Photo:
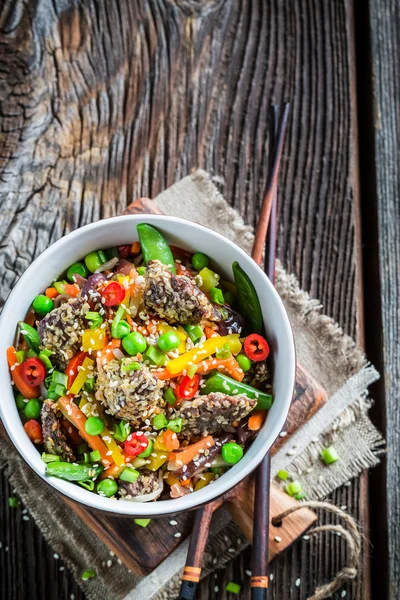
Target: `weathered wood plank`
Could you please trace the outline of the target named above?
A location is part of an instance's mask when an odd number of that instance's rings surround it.
[[[199,3],[194,1],[151,0],[138,2],[93,0],[83,4],[41,0],[36,3],[4,2],[0,10],[0,113],[2,117],[0,141],[0,189],[2,208],[0,258],[1,295],[3,299],[21,272],[47,245],[71,229],[101,217],[119,214],[134,197],[153,196],[198,165],[215,174],[228,201],[254,225],[264,189],[267,167],[267,108],[270,101],[291,100],[292,118],[285,145],[280,191],[278,252],[282,261],[300,277],[301,284],[322,300],[326,310],[352,335],[356,329],[352,162],[352,126],[347,8],[346,0],[295,0],[291,3],[255,0]],[[323,539],[294,548],[275,566],[276,582],[270,597],[286,600],[293,594],[295,579],[302,578],[301,598],[321,579],[328,579],[342,564],[339,540]],[[40,585],[35,583],[35,562],[23,549],[27,539],[19,532],[14,537],[14,557],[5,570],[8,579],[2,577],[1,596],[43,598],[45,584],[48,597],[69,598],[70,580],[57,579],[43,568]],[[357,512],[357,485],[334,495],[334,500]],[[211,579],[203,584],[201,599],[221,598]],[[10,574],[17,556],[27,575],[16,582]],[[236,580],[238,571],[221,575],[220,591],[229,577]],[[20,516],[6,513],[11,527],[17,527]],[[55,569],[50,550],[46,553],[47,568]],[[2,486],[2,512],[8,493]],[[35,543],[43,538],[35,531]]]
[[[379,427],[386,432],[388,453],[382,465],[371,474],[370,500],[373,526],[371,533],[373,570],[372,575],[373,594],[394,599],[400,596],[400,567],[398,559],[400,551],[400,501],[398,491],[400,483],[399,437],[400,419],[398,412],[398,399],[400,392],[399,340],[400,320],[399,311],[400,273],[399,268],[400,246],[400,170],[399,166],[400,86],[398,79],[400,64],[400,4],[394,0],[378,1],[358,6],[359,28],[359,64],[365,67],[360,73],[359,92],[360,146],[360,165],[364,175],[361,181],[361,195],[368,210],[364,211],[365,266],[364,270],[366,289],[365,299],[366,343],[369,356],[378,367],[383,377],[373,390],[376,403],[373,409],[373,416]]]

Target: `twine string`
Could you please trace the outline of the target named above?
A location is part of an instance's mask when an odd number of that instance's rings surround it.
[[[348,514],[337,507],[326,502],[312,501],[307,502],[303,502],[286,510],[272,518],[272,525],[279,526],[286,517],[295,512],[304,508],[315,509],[322,509],[338,516],[345,522],[347,528],[340,525],[329,525],[317,526],[308,532],[309,535],[314,535],[325,532],[340,534],[346,542],[349,550],[349,556],[348,565],[342,568],[336,575],[332,581],[317,588],[314,593],[308,600],[323,600],[332,596],[346,581],[354,579],[357,575],[357,569],[361,552],[361,536],[355,520]]]

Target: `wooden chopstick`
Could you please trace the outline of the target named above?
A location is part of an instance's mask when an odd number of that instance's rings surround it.
[[[261,262],[264,245],[260,241],[265,242],[265,236],[267,232],[264,268],[273,285],[275,281],[275,271],[277,224],[277,194],[278,172],[290,105],[286,104],[279,125],[278,121],[278,110],[276,105],[271,106],[271,139],[272,159],[267,186],[267,191],[263,203],[261,214],[266,222],[261,219],[257,228],[253,249],[253,257],[256,262]],[[268,550],[269,528],[270,482],[270,472],[271,462],[270,452],[268,452],[256,470],[255,485],[255,496],[253,527],[251,591],[251,600],[265,600],[268,586]]]
[[[267,191],[261,208],[259,224],[256,231],[252,252],[253,259],[260,265],[266,240],[270,218],[273,214],[273,225],[268,235],[268,245],[266,255],[267,274],[274,284],[274,277],[276,236],[276,192],[279,168],[286,126],[288,117],[289,105],[286,104],[279,125],[277,117],[277,108],[274,104],[271,109],[273,130],[271,137],[271,145],[269,175],[267,181]],[[251,582],[252,600],[260,600],[264,598],[265,590],[267,583],[269,511],[270,461],[268,453],[257,470],[254,516],[253,557],[253,568]],[[194,600],[200,578],[204,552],[213,513],[224,501],[225,496],[221,499],[216,500],[197,510],[192,532],[178,600]],[[262,490],[259,495],[256,490]]]

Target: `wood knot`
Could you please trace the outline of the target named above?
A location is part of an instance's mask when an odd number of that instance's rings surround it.
[[[167,0],[168,3],[179,9],[183,12],[188,16],[199,16],[197,17],[205,16],[218,10],[222,7],[226,0]]]

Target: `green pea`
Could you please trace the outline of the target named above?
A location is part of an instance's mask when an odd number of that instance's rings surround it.
[[[175,332],[170,330],[161,335],[158,339],[158,345],[161,350],[166,353],[175,349],[180,345],[180,338]]]
[[[98,252],[91,252],[84,258],[85,264],[88,270],[92,273],[93,273],[102,265],[102,261],[100,257]]]
[[[166,416],[162,413],[155,415],[153,419],[153,425],[154,429],[159,430],[165,428],[168,422]]]
[[[88,275],[88,270],[84,264],[80,262],[71,265],[68,269],[67,273],[67,277],[71,282],[75,282],[74,275],[76,274],[80,275],[82,277],[86,278]]]
[[[44,295],[37,295],[33,301],[32,305],[35,312],[42,316],[46,315],[53,310],[54,304],[53,300]]]
[[[200,271],[204,268],[208,266],[209,260],[207,256],[205,254],[201,253],[195,253],[192,258],[192,264],[195,270]]]
[[[237,444],[233,442],[230,442],[223,445],[221,451],[222,457],[227,463],[232,464],[236,464],[243,456],[243,451],[242,447]]]
[[[113,496],[117,491],[118,487],[117,483],[113,480],[109,479],[104,479],[97,484],[97,493],[104,496],[109,497]]]
[[[113,330],[113,337],[116,339],[122,339],[129,335],[131,331],[129,324],[125,321],[120,321]]]
[[[89,417],[85,423],[84,427],[87,434],[94,436],[101,434],[104,428],[104,421],[99,417]]]
[[[142,453],[138,455],[141,458],[145,458],[151,455],[153,451],[154,442],[153,439],[149,438],[148,439],[148,445]]]
[[[24,410],[26,403],[24,400],[24,396],[20,393],[18,393],[15,399],[18,410]]]
[[[140,276],[141,276],[145,275],[146,271],[146,267],[142,266],[141,266],[139,267],[138,267],[137,271]]]
[[[38,419],[40,416],[41,411],[41,407],[42,405],[40,401],[36,399],[31,399],[25,404],[24,411],[26,416],[28,420],[34,419]]]
[[[238,362],[241,369],[245,372],[249,371],[252,365],[252,361],[245,355],[243,354],[239,354],[236,358],[237,362]]]
[[[146,350],[147,344],[145,338],[138,332],[134,331],[122,339],[122,345],[124,349],[128,354],[132,356],[137,354],[142,353]]]

